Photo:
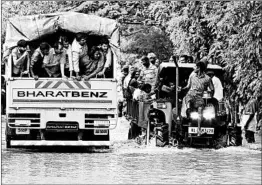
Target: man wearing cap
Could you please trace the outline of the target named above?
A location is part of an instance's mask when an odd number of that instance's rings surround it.
[[[156,55],[153,53],[149,53],[148,56],[147,56],[151,64],[155,65],[156,59]]]
[[[155,87],[157,76],[158,71],[157,67],[150,62],[148,57],[144,56],[141,59],[143,66],[143,68],[141,70],[140,77],[139,75],[138,81],[142,81],[143,83],[147,83],[151,85],[151,92],[153,95],[155,88]]]
[[[219,101],[221,101],[223,98],[223,87],[221,82],[220,79],[215,76],[213,71],[210,70],[205,73],[212,79],[212,80],[214,87],[214,95],[213,97],[217,99]]]

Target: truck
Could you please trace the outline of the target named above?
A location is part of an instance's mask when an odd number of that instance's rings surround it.
[[[17,42],[21,39],[28,41],[29,45],[36,48],[39,43],[43,41],[52,42],[61,33],[69,35],[73,38],[75,34],[80,32],[88,35],[90,42],[100,37],[104,37],[108,38],[113,57],[112,68],[113,74],[113,78],[92,78],[88,81],[66,80],[59,78],[40,78],[36,80],[30,76],[24,77],[12,77],[12,58],[10,54],[6,66],[6,128],[5,132],[6,136],[6,148],[18,147],[67,146],[98,147],[103,147],[107,148],[111,145],[110,140],[110,134],[111,130],[116,128],[117,122],[117,91],[116,68],[118,64],[120,50],[119,45],[120,40],[118,23],[112,19],[104,18],[94,15],[72,12],[62,12],[58,13],[24,16],[10,18],[7,22],[6,36],[3,48],[7,50],[15,46]]]

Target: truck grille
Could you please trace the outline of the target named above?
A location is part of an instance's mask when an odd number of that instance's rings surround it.
[[[40,127],[40,118],[40,114],[31,113],[23,114],[25,113],[20,113],[14,114],[16,113],[10,113],[12,114],[8,114],[8,122],[10,126],[15,126],[15,123],[22,120],[29,120],[31,124],[29,127]],[[39,124],[37,124],[38,122]]]

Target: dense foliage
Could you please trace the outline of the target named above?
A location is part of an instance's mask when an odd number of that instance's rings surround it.
[[[181,3],[179,10],[174,13],[168,24],[168,31],[170,34],[170,38],[174,45],[174,50],[176,54],[181,54],[186,53],[200,58],[206,55],[210,62],[220,64],[224,66],[226,70],[226,90],[228,90],[228,94],[241,98],[245,94],[245,90],[250,89],[253,91],[255,97],[262,96],[262,45],[262,2],[256,1],[233,1],[227,2],[223,1],[219,2],[214,1],[210,2],[200,1],[202,2],[189,2],[181,6]]]

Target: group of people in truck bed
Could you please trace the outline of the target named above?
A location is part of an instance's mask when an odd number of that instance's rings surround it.
[[[75,38],[71,44],[66,36],[62,36],[51,46],[46,42],[42,42],[36,50],[32,53],[29,48],[29,43],[24,40],[19,40],[16,47],[11,50],[12,64],[12,76],[15,77],[30,76],[36,79],[40,77],[53,78],[61,78],[65,79],[70,78],[74,78],[78,80],[88,80],[95,77],[107,78],[111,78],[113,76],[112,63],[113,55],[111,50],[109,46],[109,42],[106,38],[101,39],[99,44],[88,49],[87,40],[85,34],[81,33],[77,33]]]

